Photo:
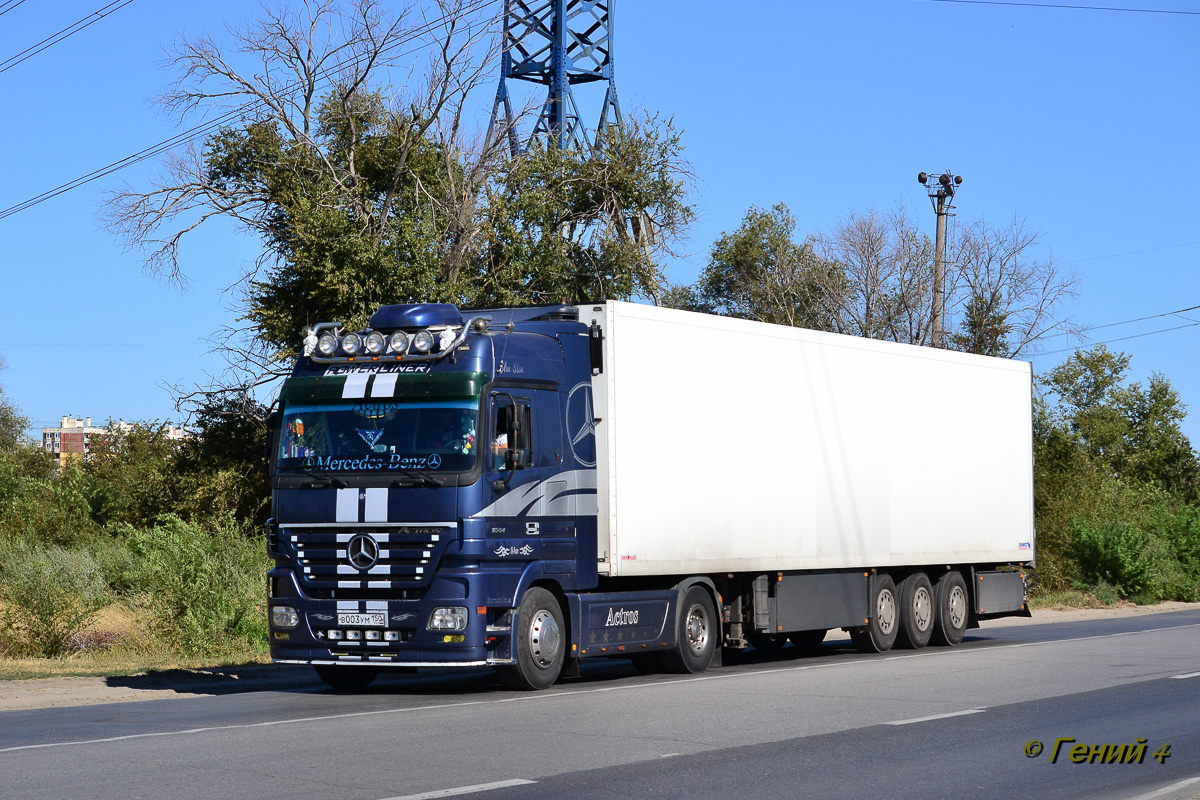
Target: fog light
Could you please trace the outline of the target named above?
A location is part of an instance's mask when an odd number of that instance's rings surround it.
[[[333,356],[336,352],[338,344],[336,337],[329,333],[324,333],[319,337],[317,347],[318,351],[324,356],[328,357]]]
[[[393,630],[389,630],[384,632],[384,637],[386,641],[400,641],[400,632]]]
[[[352,357],[358,354],[362,348],[362,339],[357,333],[351,333],[342,338],[342,348],[346,355]]]
[[[341,630],[335,629],[331,629],[327,631],[326,635],[329,640],[340,640],[343,638],[343,634]]]
[[[409,337],[405,332],[397,331],[391,335],[389,342],[391,350],[395,353],[402,354],[406,353],[409,345]]]
[[[349,630],[345,632],[347,640],[361,640],[361,631],[357,630]]]
[[[465,641],[465,635],[460,634],[458,635],[443,635],[443,643],[461,643]]]
[[[376,641],[380,640],[381,636],[381,632],[377,630],[367,630],[365,633],[365,639],[372,641]]]
[[[294,608],[287,606],[274,606],[272,610],[271,618],[273,626],[283,628],[290,628],[298,626],[299,622],[298,614]]]
[[[467,627],[468,610],[464,607],[437,607],[432,612],[427,626],[428,630],[440,630],[461,631]]]

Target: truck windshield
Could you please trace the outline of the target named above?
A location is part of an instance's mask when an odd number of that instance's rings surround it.
[[[448,472],[466,472],[474,465],[477,451],[477,404],[473,401],[427,402],[362,401],[336,404],[286,405],[284,411],[276,466],[282,471],[330,473],[372,473],[421,470]]]

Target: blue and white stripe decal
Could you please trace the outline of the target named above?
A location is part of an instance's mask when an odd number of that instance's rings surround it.
[[[335,522],[347,522],[352,523],[365,522],[388,522],[388,488],[347,488],[337,490]]]
[[[354,373],[346,375],[342,396],[344,398],[361,398],[365,397],[366,388],[371,375],[367,373]]]
[[[506,517],[595,515],[597,511],[597,475],[594,469],[569,471],[516,487],[474,515],[473,518],[501,518]]]

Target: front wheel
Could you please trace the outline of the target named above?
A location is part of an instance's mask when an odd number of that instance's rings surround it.
[[[561,608],[556,598],[549,591],[535,586],[526,592],[516,613],[516,623],[512,632],[516,646],[516,665],[497,668],[497,673],[503,683],[513,688],[525,690],[538,690],[548,688],[558,679],[563,667],[567,637]]]
[[[708,592],[700,586],[692,586],[684,595],[682,606],[683,613],[679,614],[675,648],[659,653],[662,664],[667,671],[678,673],[700,673],[705,671],[711,663],[715,653],[719,631],[715,608]]]

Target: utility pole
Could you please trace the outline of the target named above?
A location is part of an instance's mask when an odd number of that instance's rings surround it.
[[[924,172],[919,172],[918,181],[926,188],[936,215],[935,257],[931,321],[931,345],[935,347],[943,347],[944,323],[943,317],[944,307],[944,272],[946,241],[946,218],[954,208],[952,204],[956,189],[962,182],[962,177],[953,175],[948,170],[939,176],[933,176]]]

